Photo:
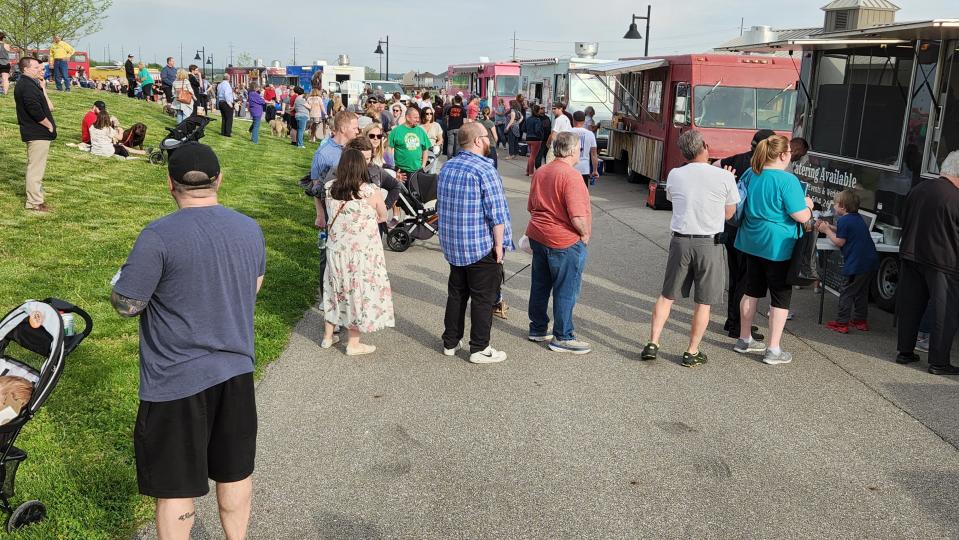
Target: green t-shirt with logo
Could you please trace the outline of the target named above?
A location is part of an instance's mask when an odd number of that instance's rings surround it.
[[[422,168],[423,160],[423,151],[431,147],[429,139],[425,131],[421,126],[409,127],[404,124],[390,129],[388,141],[389,146],[394,149],[394,157],[397,168],[403,171],[417,171]]]

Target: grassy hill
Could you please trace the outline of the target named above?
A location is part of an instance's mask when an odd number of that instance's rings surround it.
[[[19,471],[14,504],[35,498],[47,505],[48,521],[25,530],[18,538],[125,538],[152,515],[152,502],[137,494],[132,439],[138,388],[137,321],[119,318],[109,304],[110,280],[125,259],[139,231],[150,221],[175,210],[175,204],[167,191],[165,166],[153,166],[146,161],[96,157],[65,145],[79,140],[79,121],[95,99],[103,99],[125,127],[140,120],[148,126],[147,145],[155,145],[174,120],[153,104],[95,91],[75,91],[68,94],[51,91],[60,138],[52,146],[44,183],[48,203],[55,209],[50,215],[32,215],[24,210],[25,145],[20,141],[12,96],[0,97],[0,179],[0,308],[4,313],[28,299],[57,296],[89,310],[95,321],[94,333],[69,359],[59,385],[37,417],[28,423],[16,444],[30,455]],[[315,297],[317,267],[312,205],[294,183],[308,169],[312,152],[296,148],[263,132],[259,147],[249,143],[248,123],[237,121],[232,139],[220,136],[217,121],[210,125],[203,141],[218,152],[224,174],[221,203],[255,218],[263,229],[267,246],[267,272],[255,319],[258,369],[278,356],[286,344],[293,325]]]

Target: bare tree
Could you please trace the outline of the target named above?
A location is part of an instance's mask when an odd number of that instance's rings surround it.
[[[52,38],[56,35],[68,41],[89,35],[99,30],[108,10],[112,5],[112,0],[0,0],[0,27],[6,32],[8,44],[20,49],[38,49],[41,45],[52,42]]]
[[[253,66],[254,62],[254,58],[252,54],[248,52],[240,52],[236,57],[236,66],[243,67],[249,67]]]

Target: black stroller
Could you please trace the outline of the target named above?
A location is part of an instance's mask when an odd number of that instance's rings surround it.
[[[150,163],[158,165],[165,163],[171,153],[177,148],[185,144],[193,142],[198,142],[204,135],[205,127],[214,120],[206,116],[200,116],[195,114],[188,117],[175,127],[171,128],[167,127],[169,134],[160,143],[159,148],[152,151],[149,155],[149,159]]]
[[[401,252],[409,248],[415,240],[428,240],[437,234],[437,226],[438,217],[435,205],[427,206],[427,204],[436,200],[437,181],[438,175],[426,173],[424,169],[410,174],[405,183],[401,183],[401,188],[397,203],[407,217],[388,232],[386,240],[387,247],[392,251]]]
[[[8,532],[45,519],[46,507],[38,500],[28,501],[14,508],[9,500],[15,495],[15,478],[19,464],[27,458],[27,452],[13,446],[22,428],[36,413],[56,387],[64,366],[64,359],[91,333],[93,326],[92,319],[85,311],[67,302],[54,298],[49,298],[42,301],[29,300],[6,315],[0,322],[0,376],[21,377],[33,385],[32,394],[19,413],[7,423],[0,426],[0,509],[10,515],[6,528]],[[7,347],[12,341],[24,350],[45,358],[39,370],[26,363],[7,355]],[[83,319],[84,323],[82,332],[76,332],[73,321],[77,318]]]

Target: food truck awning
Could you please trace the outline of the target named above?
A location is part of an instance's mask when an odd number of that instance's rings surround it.
[[[570,73],[578,73],[589,74],[597,76],[613,76],[622,74],[654,69],[668,65],[668,61],[664,59],[645,59],[624,60],[591,65],[580,66],[569,70]]]
[[[938,19],[923,21],[897,23],[858,29],[851,31],[824,33],[804,38],[786,39],[762,43],[746,44],[720,48],[717,50],[769,53],[796,51],[830,50],[842,48],[850,48],[866,46],[908,44],[918,40],[946,40],[959,39],[959,19]]]

